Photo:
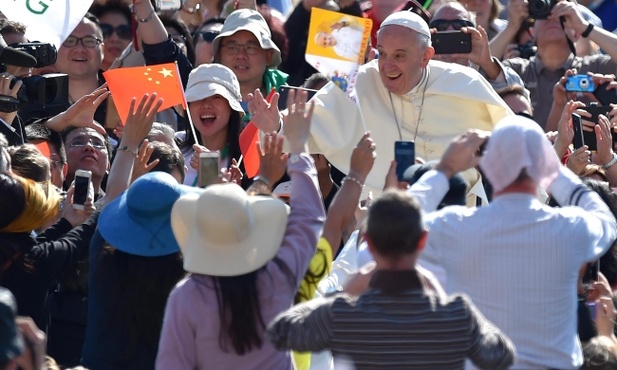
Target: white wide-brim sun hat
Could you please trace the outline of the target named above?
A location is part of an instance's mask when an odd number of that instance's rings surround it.
[[[282,201],[270,196],[250,196],[237,184],[217,184],[207,187],[202,194],[191,194],[177,200],[172,210],[171,223],[173,232],[183,254],[184,269],[189,272],[215,276],[237,276],[246,274],[257,270],[273,259],[280,248],[287,225],[289,209]]]

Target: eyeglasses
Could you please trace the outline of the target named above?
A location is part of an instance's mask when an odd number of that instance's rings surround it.
[[[196,41],[199,41],[200,37],[203,41],[210,43],[212,43],[215,38],[220,34],[220,32],[210,31],[202,31],[204,32],[199,32],[196,36]]]
[[[463,27],[474,27],[473,23],[467,20],[457,19],[452,20],[440,19],[435,19],[430,21],[429,28],[435,28],[439,31],[446,31],[450,25],[455,30],[459,30]]]
[[[117,36],[121,39],[126,40],[131,40],[132,34],[131,27],[128,25],[121,25],[114,27],[109,24],[101,24],[101,27],[104,39],[110,38],[115,31]]]
[[[94,48],[98,45],[102,43],[102,40],[96,37],[92,36],[87,36],[80,38],[73,36],[68,36],[62,45],[65,47],[70,48],[74,47],[80,42],[84,47],[89,48]]]
[[[221,50],[229,55],[236,55],[242,48],[247,55],[254,55],[263,49],[259,45],[251,43],[247,44],[228,43],[221,46]]]
[[[82,148],[88,145],[90,145],[94,148],[101,151],[108,149],[103,141],[95,137],[88,136],[84,136],[76,139],[69,143],[68,146],[72,148]]]

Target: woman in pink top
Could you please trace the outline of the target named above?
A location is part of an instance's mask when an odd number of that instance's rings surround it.
[[[289,209],[282,201],[269,196],[249,195],[236,184],[220,184],[207,187],[203,194],[183,197],[176,202],[172,211],[172,227],[184,257],[184,268],[191,274],[174,288],[168,299],[156,364],[156,369],[292,369],[290,353],[278,351],[265,338],[265,326],[279,313],[291,306],[299,284],[314,253],[325,215],[320,195],[313,161],[308,153],[307,144],[312,107],[305,113],[306,93],[301,93],[296,99],[291,93],[288,103],[290,114],[285,123],[285,132],[290,151],[289,155],[282,155],[282,139],[275,134],[268,135],[265,141],[265,155],[262,159],[261,177],[255,179],[255,187],[270,189],[274,179],[269,177],[268,164],[283,165],[287,159],[287,170],[293,185]]]

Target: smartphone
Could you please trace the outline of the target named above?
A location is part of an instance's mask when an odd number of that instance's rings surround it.
[[[397,164],[396,171],[398,181],[404,181],[404,174],[407,169],[411,166],[415,164],[415,143],[412,141],[395,141],[395,149],[394,147],[395,160]]]
[[[220,154],[217,152],[208,152],[204,153],[200,153],[199,158],[198,185],[200,187],[205,187],[212,184],[216,182],[219,174],[220,158]]]
[[[587,289],[591,288],[593,283],[599,281],[600,264],[600,260],[596,260],[598,261],[592,262],[587,264],[582,280],[583,286]]]
[[[73,206],[74,209],[82,210],[84,209],[84,205],[87,200],[92,175],[91,171],[81,170],[77,170],[75,173],[74,183]]]
[[[574,134],[573,141],[574,148],[575,150],[585,145],[585,140],[584,140],[582,124],[582,120],[581,116],[575,113],[573,113],[571,117],[572,117],[572,121]]]
[[[182,6],[182,0],[156,0],[155,6],[157,11],[163,11],[180,10]]]
[[[458,30],[448,30],[446,31],[441,31],[433,33],[431,37],[433,47],[436,54],[463,54],[470,53],[472,49],[471,35]]]
[[[608,84],[602,84],[597,86],[594,92],[594,95],[599,102],[604,106],[609,106],[609,104],[617,104],[617,89],[607,89]]]
[[[286,109],[287,107],[286,105],[288,96],[290,89],[296,90],[296,94],[299,90],[303,90],[307,92],[307,101],[311,99],[315,94],[319,90],[309,89],[305,88],[286,85],[281,85],[278,91],[279,95],[279,99],[278,104],[280,110]]]
[[[591,92],[593,93],[595,89],[595,85],[592,80],[590,76],[584,75],[576,75],[568,77],[565,87],[566,91],[573,92]]]

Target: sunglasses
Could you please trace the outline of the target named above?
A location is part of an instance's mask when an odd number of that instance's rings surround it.
[[[434,19],[429,24],[429,28],[434,28],[438,31],[446,31],[451,25],[454,30],[459,30],[463,27],[474,27],[473,23],[469,21],[460,19],[449,20],[443,19]]]
[[[121,25],[114,27],[109,24],[101,24],[102,33],[105,39],[109,38],[115,32],[117,36],[121,39],[126,40],[131,40],[132,36],[131,27],[128,25]]]
[[[199,41],[200,38],[204,40],[203,41],[210,43],[212,43],[215,38],[220,34],[220,32],[208,31],[202,31],[204,32],[199,32],[196,36],[196,41]]]

